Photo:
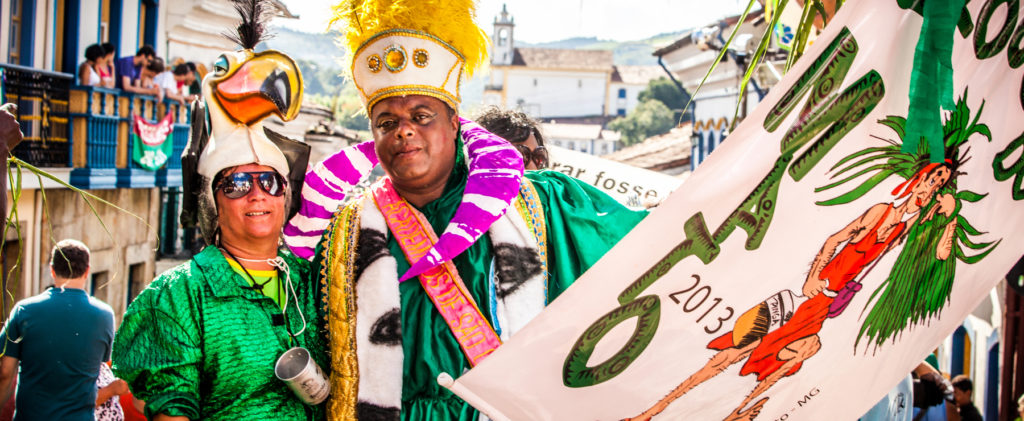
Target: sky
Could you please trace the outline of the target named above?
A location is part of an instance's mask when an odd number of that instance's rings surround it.
[[[478,22],[488,33],[492,32],[494,18],[500,13],[503,4],[507,4],[508,10],[515,22],[514,39],[530,43],[539,43],[575,37],[595,37],[608,40],[625,41],[644,39],[661,33],[672,32],[706,25],[722,17],[741,13],[749,0],[494,0],[478,0]],[[291,12],[300,16],[299,20],[275,19],[274,24],[305,32],[323,32],[331,15],[330,6],[341,0],[283,0]]]

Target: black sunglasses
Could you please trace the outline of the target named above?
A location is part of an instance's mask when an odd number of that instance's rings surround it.
[[[515,147],[523,157],[524,163],[534,162],[538,169],[546,168],[548,166],[549,160],[548,152],[544,146],[539,146],[535,149],[532,150],[527,146],[523,144],[516,144]]]
[[[284,193],[285,180],[276,172],[268,171],[266,172],[238,172],[225,177],[218,183],[216,189],[221,191],[228,199],[238,199],[246,196],[253,190],[253,180],[255,179],[264,192],[274,197],[282,196]]]

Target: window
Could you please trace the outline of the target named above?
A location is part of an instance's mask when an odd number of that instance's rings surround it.
[[[508,40],[508,35],[509,31],[508,28],[501,28],[498,33],[498,46],[504,46],[507,44]]]
[[[533,80],[533,86],[536,87],[538,86],[538,81],[535,77]]]
[[[620,116],[625,116],[626,114],[626,109],[622,108],[619,108],[617,111],[617,115]]]
[[[159,6],[156,0],[143,0],[140,2],[139,25],[139,36],[138,41],[139,45],[150,45],[155,47],[157,43],[156,36],[156,31],[158,23]]]
[[[67,30],[64,28],[65,18],[65,0],[57,0],[55,5],[56,9],[55,18],[55,41],[54,45],[55,49],[54,54],[54,69],[60,71],[64,69],[63,64],[64,56],[63,58],[64,51],[65,37],[64,32]],[[77,74],[77,73],[73,71],[68,73]]]
[[[582,88],[582,80],[580,80],[582,79],[578,80],[578,87],[581,88]]]
[[[111,13],[111,0],[100,0],[100,23],[99,21],[101,39],[99,41],[100,43],[111,42],[110,34],[112,30],[110,21]]]
[[[576,150],[576,145],[575,141],[569,141],[568,144],[568,148],[574,150]]]
[[[11,229],[5,242],[0,250],[2,262],[2,268],[3,272],[0,276],[4,279],[6,289],[2,298],[5,309],[11,309],[13,305],[16,301],[26,297],[26,288],[22,281],[21,269],[25,264],[24,256],[21,256],[20,243],[14,234],[12,239],[10,232],[16,231]],[[5,318],[10,314],[1,314],[0,318]]]
[[[127,301],[126,305],[131,303],[145,287],[144,282],[144,273],[145,263],[138,263],[129,266],[128,275],[128,282]]]
[[[620,88],[618,91],[618,98],[626,99],[627,92],[625,88]]]
[[[10,39],[8,61],[10,63],[20,63],[21,52],[20,50],[21,42],[22,12],[21,4],[22,0],[11,0],[10,30],[9,39]]]
[[[145,1],[141,1],[139,5],[139,13],[138,17],[139,21],[137,38],[139,45],[145,44],[147,28],[146,27],[148,22],[147,17],[150,11],[148,5]]]
[[[91,274],[91,291],[93,296],[98,299],[103,301],[107,301],[109,278],[109,274],[105,271],[101,272]]]

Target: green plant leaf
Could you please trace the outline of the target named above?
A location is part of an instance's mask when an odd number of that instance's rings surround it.
[[[741,15],[737,24],[721,49],[718,55],[708,70],[698,86],[694,91],[683,110],[688,110],[698,92],[728,52],[728,47],[732,42],[753,6],[759,2],[756,0],[750,0],[744,11]]]

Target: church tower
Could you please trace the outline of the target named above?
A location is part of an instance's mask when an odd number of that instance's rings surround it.
[[[513,41],[514,20],[508,12],[505,3],[499,16],[494,19],[494,32],[492,36],[493,49],[492,50],[492,65],[508,66],[512,64],[514,52]]]

